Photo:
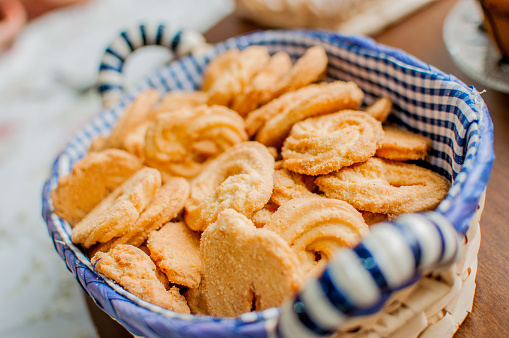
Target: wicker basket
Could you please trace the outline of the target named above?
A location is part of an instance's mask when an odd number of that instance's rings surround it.
[[[448,258],[449,268],[425,270],[423,278],[402,281],[402,285],[419,280],[416,284],[393,293],[396,287],[390,285],[381,291],[382,298],[378,305],[367,311],[353,307],[340,318],[351,318],[335,326],[344,337],[428,336],[451,336],[471,309],[475,283],[476,263],[480,237],[479,222],[485,190],[493,162],[492,125],[487,109],[477,92],[454,78],[398,50],[376,44],[373,40],[362,37],[348,37],[326,32],[292,30],[258,32],[228,40],[197,55],[184,57],[157,72],[137,89],[122,96],[122,101],[111,109],[104,110],[78,132],[54,162],[50,176],[43,190],[43,215],[57,251],[85,291],[101,308],[135,335],[149,337],[167,337],[286,336],[317,336],[331,332],[317,327],[305,312],[285,316],[291,306],[244,314],[236,318],[185,315],[166,310],[142,300],[95,272],[88,258],[70,239],[71,228],[54,213],[50,193],[56,187],[59,177],[69,172],[73,164],[86,153],[92,139],[100,135],[107,135],[126,105],[140,92],[151,86],[164,93],[175,89],[192,90],[199,87],[204,68],[214,56],[229,48],[244,48],[252,44],[265,44],[271,53],[283,50],[296,60],[308,47],[318,44],[323,45],[329,56],[328,79],[354,80],[365,93],[365,103],[369,104],[381,96],[389,96],[394,103],[392,121],[411,131],[420,133],[433,139],[433,149],[424,165],[445,177],[452,183],[450,191],[435,213],[444,220],[453,233],[453,241],[467,234],[462,256],[453,266]],[[122,38],[131,49],[138,47],[132,41],[141,41],[139,45],[162,42],[178,52],[186,34],[177,30],[140,26],[139,30],[123,32]],[[121,73],[125,57],[110,47],[101,69],[106,72]],[[102,83],[101,88],[108,97],[113,92],[120,93],[120,83]],[[285,317],[298,322],[290,325],[295,335],[285,332]],[[354,317],[379,309],[391,292],[392,295],[381,310],[368,316]],[[442,257],[449,246],[442,236]],[[424,272],[416,268],[411,276],[418,277]],[[449,258],[457,256],[458,244]],[[189,43],[184,45],[187,51],[194,50]],[[131,34],[140,34],[128,43]],[[102,78],[119,78],[111,75]],[[150,38],[148,32],[156,34]]]

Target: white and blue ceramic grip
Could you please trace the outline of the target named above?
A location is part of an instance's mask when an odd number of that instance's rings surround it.
[[[178,58],[202,47],[206,45],[204,37],[200,33],[189,30],[183,30],[162,24],[155,24],[147,23],[131,28],[120,33],[111,43],[106,49],[99,68],[98,89],[101,95],[104,107],[110,108],[117,104],[121,99],[124,93],[123,82],[123,72],[125,62],[129,55],[138,49],[147,46],[161,46],[170,50],[175,58]]]
[[[273,337],[321,337],[332,335],[350,316],[367,315],[379,311],[392,292],[416,282],[423,272],[451,264],[460,256],[462,238],[446,218],[437,213],[430,212],[421,214],[409,214],[401,216],[391,223],[387,222],[372,226],[368,235],[353,249],[339,249],[320,277],[310,281],[296,297],[283,305],[281,315],[273,333]]]

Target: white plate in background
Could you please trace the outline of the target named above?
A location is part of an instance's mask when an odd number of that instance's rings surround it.
[[[509,93],[509,63],[500,63],[501,56],[491,43],[487,34],[479,28],[483,20],[482,10],[479,4],[474,0],[460,0],[450,12],[446,18],[444,23],[443,36],[445,44],[455,63],[465,74],[481,84],[485,86],[505,93]]]

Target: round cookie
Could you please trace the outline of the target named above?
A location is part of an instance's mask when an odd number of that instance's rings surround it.
[[[210,314],[216,316],[234,317],[246,312],[263,310],[281,305],[282,301],[296,292],[302,284],[303,278],[298,267],[299,263],[295,254],[284,240],[272,231],[256,228],[248,218],[231,209],[222,212],[215,223],[207,228],[203,234],[200,245],[200,251],[203,264],[202,282],[201,286],[202,296]]]
[[[344,110],[339,112],[314,118],[309,118],[294,125],[289,136],[285,141],[281,152],[285,168],[297,173],[309,175],[320,175],[327,174],[358,162],[362,162],[375,155],[383,135],[382,123],[362,111]]]
[[[71,172],[59,178],[58,186],[51,193],[51,197],[56,214],[73,226],[81,220],[100,202],[128,178],[143,167],[141,161],[136,157],[122,150],[116,149],[106,149],[106,150],[89,154],[74,164]]]
[[[421,160],[425,159],[432,145],[432,141],[427,137],[404,130],[394,126],[384,126],[384,136],[381,141],[380,147],[376,152],[376,156],[396,161]]]
[[[387,97],[382,97],[378,99],[374,102],[374,103],[367,107],[366,107],[364,111],[369,115],[381,122],[383,122],[386,120],[390,113],[393,105],[391,100]]]
[[[200,238],[198,234],[192,231],[186,226],[184,222],[172,223],[171,222],[164,225],[160,230],[151,232],[147,241],[147,245],[150,251],[150,256],[156,264],[164,273],[170,282],[190,288],[197,288],[201,280],[201,272],[202,268],[199,250],[200,242]]]

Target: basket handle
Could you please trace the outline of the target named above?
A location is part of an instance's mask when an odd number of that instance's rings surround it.
[[[332,335],[349,317],[371,314],[380,310],[392,292],[412,284],[418,280],[422,272],[451,265],[461,256],[463,236],[458,233],[450,222],[441,214],[434,212],[403,215],[391,222],[385,222],[372,226],[368,235],[353,249],[339,249],[329,263],[320,277],[310,280],[304,288],[291,300],[283,304],[282,311],[272,332],[274,337],[324,337]]]
[[[158,45],[169,49],[173,54],[175,59],[187,54],[201,51],[207,47],[204,36],[197,32],[190,30],[183,30],[162,24],[158,24],[146,23],[122,31],[110,44],[106,49],[99,68],[98,85],[98,90],[102,98],[103,107],[110,108],[119,102],[122,96],[124,90],[123,85],[123,67],[126,60],[135,50],[147,46]]]

